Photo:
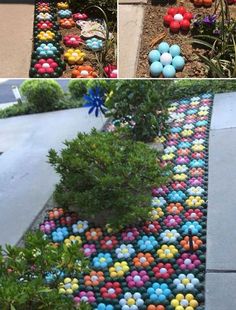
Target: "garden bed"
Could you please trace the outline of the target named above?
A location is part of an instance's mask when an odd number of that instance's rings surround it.
[[[34,37],[32,59],[30,71],[30,77],[43,78],[54,77],[62,77],[66,78],[77,77],[83,78],[106,77],[117,77],[116,62],[116,25],[105,18],[97,8],[89,8],[85,11],[81,12],[80,7],[72,8],[70,2],[51,1],[45,0],[43,3],[37,0],[35,6]],[[77,21],[87,23],[96,21],[100,26],[103,32],[103,37],[101,38],[98,31],[87,37],[81,35],[82,29],[77,23]],[[70,45],[65,43],[65,36],[73,36],[79,40],[77,44]],[[88,47],[87,39],[97,40],[94,45],[99,44],[99,47],[93,49]],[[109,36],[107,36],[107,30],[108,28]],[[78,17],[77,13],[82,13]]]
[[[151,47],[152,40],[163,34],[167,35],[159,42],[164,41],[171,45],[176,44],[180,46],[181,50],[181,55],[184,57],[185,63],[183,70],[179,71],[177,69],[176,76],[178,78],[201,78],[212,77],[212,75],[209,71],[206,65],[197,55],[205,55],[209,58],[206,53],[206,49],[199,45],[193,45],[192,42],[194,34],[192,30],[193,28],[193,19],[192,21],[190,31],[186,32],[173,33],[163,24],[163,19],[170,7],[175,7],[184,6],[188,12],[192,13],[194,17],[199,14],[203,16],[212,15],[215,13],[215,5],[214,1],[211,7],[203,7],[196,6],[190,1],[185,2],[177,0],[176,2],[171,1],[167,3],[160,1],[149,1],[145,8],[143,32],[136,75],[138,78],[144,77],[146,78],[151,77],[150,72],[150,64],[148,59],[148,55],[151,50],[155,49],[158,43]],[[231,19],[235,20],[236,16],[236,5],[231,5],[229,7]],[[217,14],[220,14],[220,8],[217,8]],[[164,77],[161,74],[160,77]]]
[[[62,279],[59,287],[61,294],[70,295],[78,305],[82,301],[89,303],[93,309],[116,309],[127,310],[134,304],[136,309],[161,310],[175,310],[181,305],[183,309],[193,309],[200,310],[204,309],[204,295],[206,236],[207,194],[208,172],[208,137],[212,105],[212,95],[206,94],[199,97],[181,100],[171,106],[170,111],[172,122],[170,132],[162,141],[165,147],[162,159],[165,163],[172,163],[173,179],[167,186],[152,189],[152,208],[151,217],[142,223],[130,226],[117,233],[112,233],[105,227],[101,228],[79,219],[78,215],[69,213],[60,209],[56,209],[49,211],[39,228],[55,245],[59,246],[63,243],[69,244],[76,235],[81,240],[84,253],[89,258],[92,271],[73,275],[77,280],[80,286],[73,290],[70,284],[71,278]],[[98,271],[101,278],[97,279]]]

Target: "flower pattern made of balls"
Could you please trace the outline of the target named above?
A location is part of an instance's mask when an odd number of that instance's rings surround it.
[[[50,58],[45,58],[47,59],[40,59],[34,66],[34,67],[40,75],[47,73],[50,74],[55,72],[55,71],[58,67],[58,63],[54,60]]]
[[[189,209],[184,215],[187,220],[191,220],[196,221],[202,218],[203,214],[200,209]]]
[[[200,196],[189,196],[189,197],[185,202],[188,207],[195,208],[202,206],[205,202]]]
[[[193,269],[198,267],[201,263],[202,262],[198,259],[197,255],[188,253],[183,253],[180,258],[177,259],[177,263],[179,266],[181,270],[193,270]]]
[[[144,235],[139,241],[138,239],[138,245],[140,250],[146,252],[151,251],[157,247],[158,246],[158,242],[155,238],[154,236],[148,236]]]
[[[168,198],[170,202],[178,202],[182,203],[186,198],[186,196],[184,192],[179,190],[180,191],[173,191],[168,194]]]
[[[149,253],[144,253],[140,252],[135,258],[134,256],[133,262],[136,268],[137,267],[141,267],[145,268],[150,266],[154,261],[154,257]]]
[[[162,186],[160,187],[156,187],[152,189],[152,196],[155,196],[153,197],[161,195],[166,195],[169,191],[168,187],[166,186]]]
[[[162,155],[162,159],[165,161],[170,161],[175,158],[175,154],[173,153],[170,153]]]
[[[53,28],[53,23],[49,21],[41,21],[37,24],[37,28],[40,30],[44,31],[49,30]]]
[[[78,236],[70,235],[69,238],[65,239],[64,242],[67,247],[72,245],[73,244],[78,244],[78,245],[82,244],[82,240],[80,236]]]
[[[101,252],[97,255],[99,256],[94,257],[92,261],[93,262],[93,266],[97,268],[106,268],[111,264],[112,264],[113,261],[110,253],[103,253]]]
[[[162,207],[166,204],[166,200],[162,197],[154,197],[152,200],[152,204],[151,202],[152,207]]]
[[[196,236],[193,236],[192,239],[192,247],[194,251],[195,249],[195,251],[199,249],[203,243],[201,239]],[[181,240],[180,245],[185,249],[183,250],[189,251],[190,249],[190,240],[189,236],[185,236],[183,240]]]
[[[103,234],[101,228],[91,228],[90,230],[86,231],[85,235],[87,240],[90,241],[96,241],[100,238],[101,238]]]
[[[69,234],[68,229],[65,227],[62,228],[58,227],[55,232],[54,230],[52,233],[52,238],[54,242],[62,242]]]
[[[40,225],[40,231],[46,234],[50,234],[56,227],[56,225],[54,221],[45,221],[44,223]]]
[[[171,302],[172,307],[176,310],[193,310],[198,306],[198,302],[197,301],[192,294],[188,294],[184,296],[183,294],[177,294],[175,298],[176,299],[172,299]]]
[[[70,18],[72,16],[72,12],[70,10],[66,9],[64,10],[59,10],[58,12],[58,16],[61,18]]]
[[[114,236],[105,236],[104,239],[100,240],[101,248],[104,250],[110,250],[114,248],[115,248],[118,243],[118,241],[116,237]]]
[[[173,284],[175,284],[177,289],[180,291],[182,291],[186,289],[192,291],[195,287],[197,285],[200,283],[199,280],[192,274],[190,273],[186,275],[184,274],[179,274],[178,278],[174,279]]]
[[[188,177],[187,174],[182,173],[180,174],[176,174],[173,176],[173,180],[178,181],[185,181],[187,178]]]
[[[119,302],[120,307],[121,305],[121,310],[137,310],[141,308],[144,304],[144,300],[142,298],[141,294],[137,292],[133,294],[129,292],[128,292],[124,294],[124,298],[120,299]]]
[[[178,180],[174,182],[171,184],[171,185],[173,189],[174,190],[176,191],[181,190],[185,190],[187,186],[186,182],[182,181],[178,181]]]
[[[94,309],[96,310],[114,310],[114,309],[113,305],[109,304],[100,303],[96,306],[98,307]]]
[[[79,283],[78,279],[74,278],[73,279],[68,277],[63,280],[64,281],[60,283],[58,287],[59,291],[59,294],[67,295],[71,295],[76,291],[77,291],[79,287]]]
[[[151,270],[153,271],[156,278],[160,279],[167,279],[171,277],[171,276],[174,272],[174,270],[171,264],[169,263],[163,264],[165,263],[159,263]]]
[[[118,297],[122,292],[121,286],[119,282],[107,282],[102,288],[101,286],[100,292],[101,296],[105,299],[117,299]]]
[[[166,229],[165,231],[160,234],[160,238],[161,237],[163,242],[168,243],[175,243],[180,236],[180,235],[176,229],[171,229],[173,230]]]
[[[89,275],[85,275],[84,278],[84,282],[86,286],[98,286],[100,283],[105,281],[104,273],[100,271],[97,272],[97,271],[92,270]]]
[[[190,12],[187,11],[185,7],[181,6],[177,8],[173,7],[172,7],[167,10],[167,14],[164,17],[164,22],[165,26],[170,28],[171,32],[176,33],[177,33],[180,31],[178,30],[187,31],[190,29],[190,23],[193,16]]]
[[[180,157],[176,158],[176,163],[179,164],[188,164],[190,160],[189,159],[187,156],[178,156]]]
[[[173,170],[174,170],[175,173],[179,174],[184,173],[188,171],[188,167],[185,165],[179,165],[175,166]]]
[[[87,14],[83,13],[78,13],[80,12],[76,13],[72,15],[74,20],[76,21],[79,20],[87,20],[88,18]]]
[[[59,53],[58,49],[51,43],[45,44],[46,43],[42,43],[36,50],[36,53],[41,57],[52,57],[58,55]]]
[[[67,2],[58,2],[57,4],[57,8],[60,10],[64,10],[69,8],[69,6]]]
[[[142,228],[145,233],[148,234],[157,234],[161,227],[160,226],[158,222],[159,221],[147,221]]]
[[[115,266],[110,267],[109,270],[110,276],[113,278],[119,277],[123,277],[129,270],[130,269],[126,261],[121,261],[123,262],[117,262],[113,265]]]
[[[179,214],[184,210],[183,206],[179,203],[170,203],[167,207],[167,212],[170,214],[174,214],[178,215]]]
[[[149,277],[147,272],[144,270],[139,271],[133,270],[130,275],[126,277],[126,281],[129,288],[139,287],[143,287],[146,282],[149,281]]]
[[[128,228],[130,229],[126,229],[126,231],[122,232],[121,236],[123,241],[130,242],[134,241],[139,235],[139,230],[138,232],[137,228]]]
[[[37,7],[37,11],[42,12],[49,12],[50,11],[50,7],[48,3],[41,3],[37,6],[35,7]]]
[[[86,47],[92,50],[93,51],[101,51],[103,47],[103,41],[100,39],[98,39],[94,37],[94,38],[89,39],[85,41],[86,45]]]
[[[118,259],[127,258],[132,257],[135,252],[135,251],[132,244],[121,244],[120,247],[116,248],[115,251],[116,255]]]
[[[194,222],[187,221],[181,228],[182,232],[186,234],[191,230],[192,234],[197,234],[202,230],[202,226],[200,225],[198,221],[192,221]]]
[[[200,177],[204,175],[204,170],[201,168],[192,168],[189,172],[192,177]]]
[[[108,78],[117,78],[118,74],[117,66],[115,65],[108,64],[108,65],[104,67],[104,71],[106,74]]]
[[[80,44],[84,42],[82,38],[81,40],[81,37],[77,35],[69,35],[65,36],[63,40],[64,44],[68,47],[77,48]]]
[[[174,245],[169,245],[163,244],[165,245],[162,245],[160,249],[157,250],[157,254],[160,259],[171,259],[175,257],[178,253],[178,251]]]
[[[95,254],[97,250],[96,249],[96,248],[95,244],[84,244],[83,247],[83,252],[86,257],[90,257],[91,255]]]
[[[198,186],[196,187],[191,187],[187,189],[188,194],[192,196],[199,196],[203,195],[205,191],[202,187]]]
[[[156,220],[164,216],[164,212],[163,212],[162,208],[158,207],[159,208],[152,208],[152,209],[149,214],[151,220]]]
[[[183,57],[181,55],[180,57],[181,51],[181,50],[179,46],[175,44],[176,45],[169,46],[168,42],[163,42],[159,44],[159,45],[156,49],[151,51],[148,56],[148,59],[150,63],[150,73],[152,77],[159,77],[161,73],[165,78],[171,78],[175,77],[176,73],[176,71],[182,71],[185,65],[185,61]],[[183,113],[183,117],[185,116]]]
[[[40,31],[38,35],[37,34],[37,38],[41,41],[51,41],[55,39],[55,33],[49,30],[45,31]]]
[[[96,71],[90,66],[79,66],[75,68],[72,72],[72,78],[94,78],[98,77],[98,75]]]
[[[151,301],[154,302],[162,302],[166,300],[169,296],[171,293],[171,291],[166,283],[164,283],[160,284],[156,282],[152,284],[152,287],[149,287],[147,291],[148,294]]]
[[[73,19],[74,18],[62,18],[64,19],[60,19],[59,23],[60,27],[67,29],[69,29],[75,27],[76,24],[75,23]]]
[[[36,18],[37,18],[38,21],[51,21],[53,18],[51,14],[47,13],[42,13],[42,12],[38,14]]]
[[[88,303],[90,304],[95,302],[96,300],[95,296],[93,291],[80,291],[78,295],[74,297],[74,301],[76,304],[80,304],[82,302]]]
[[[72,225],[73,234],[74,233],[80,234],[82,233],[86,230],[88,229],[88,221],[83,221],[79,220],[77,223]]]
[[[78,49],[69,49],[64,53],[64,57],[65,61],[67,61],[69,65],[75,65],[75,64],[79,65],[83,64],[83,63],[85,59],[86,54],[80,50]]]
[[[168,215],[164,220],[164,224],[168,227],[175,227],[179,226],[182,221],[182,219],[177,215]]]

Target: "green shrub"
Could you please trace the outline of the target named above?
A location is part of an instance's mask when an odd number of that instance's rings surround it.
[[[148,141],[152,141],[158,134],[166,132],[167,126],[166,122],[168,117],[168,102],[170,98],[169,88],[171,84],[167,81],[159,81],[121,80],[112,84],[113,88],[113,93],[107,101],[107,105],[110,110],[109,115],[116,119],[124,119],[129,115],[135,124],[132,128],[131,134],[133,139],[147,142]]]
[[[59,294],[58,286],[61,281],[60,275],[57,272],[57,270],[63,270],[67,275],[76,273],[78,274],[84,271],[88,271],[87,267],[88,263],[80,249],[78,244],[73,244],[69,247],[62,245],[58,247],[53,246],[44,238],[42,233],[38,231],[35,233],[30,233],[26,236],[25,243],[25,247],[19,247],[7,245],[4,251],[0,246],[0,308],[3,310],[23,310],[42,309],[49,310],[78,309],[73,303],[73,299],[67,298],[63,295]],[[45,282],[46,273],[53,273],[54,275],[50,283]],[[79,309],[90,309],[90,307],[84,308],[80,307]]]
[[[223,80],[222,79],[218,80],[207,79],[205,80],[178,80],[174,83],[172,84],[170,92],[170,99],[173,100],[177,100],[186,97],[196,96],[201,94],[202,93],[208,93],[206,92],[215,93],[223,93],[227,92],[236,91],[236,80],[229,80],[231,79]]]
[[[88,90],[92,88],[100,87],[101,88],[107,93],[109,93],[113,88],[114,80],[105,80],[91,79],[88,81],[87,88]]]
[[[164,173],[167,168],[161,168],[157,160],[157,152],[142,142],[134,142],[133,140],[125,139],[117,133],[99,133],[95,129],[89,134],[79,133],[76,139],[65,142],[66,148],[62,150],[60,155],[54,150],[50,150],[49,155],[49,161],[61,178],[54,195],[56,202],[61,206],[69,208],[77,209],[82,218],[88,218],[100,225],[109,224],[114,228],[138,222],[142,219],[146,219],[151,208],[150,203],[150,191],[152,187],[163,184],[167,181],[167,177]]]
[[[86,80],[70,80],[68,84],[68,88],[71,95],[71,98],[74,99],[80,100],[83,96],[84,95],[85,95],[87,91],[87,87],[88,81]]]
[[[58,102],[64,97],[63,91],[60,85],[54,80],[27,80],[23,82],[20,88],[22,95],[26,97],[30,110],[35,113],[40,112],[44,112],[51,111],[57,109]]]

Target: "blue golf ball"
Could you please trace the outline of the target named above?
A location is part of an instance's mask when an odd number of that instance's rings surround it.
[[[158,61],[154,61],[151,65],[150,68],[150,72],[152,76],[156,77],[160,75],[163,69],[163,65]]]
[[[165,52],[168,52],[170,47],[169,48],[169,44],[167,42],[163,42],[159,44],[158,49],[161,54]]]
[[[172,65],[166,65],[163,69],[163,76],[166,78],[171,78],[175,77],[176,71],[174,66]]]
[[[157,50],[153,50],[149,53],[148,58],[151,63],[153,63],[155,61],[159,61],[160,59],[160,52]]]
[[[171,46],[169,51],[173,58],[174,57],[180,55],[181,50],[179,46],[180,45],[175,44]]]
[[[182,70],[185,64],[184,58],[181,56],[175,56],[172,61],[172,64],[176,70]]]

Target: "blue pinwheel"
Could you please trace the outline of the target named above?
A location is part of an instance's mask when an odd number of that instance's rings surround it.
[[[102,89],[98,87],[96,87],[90,89],[87,95],[84,95],[84,99],[88,102],[83,106],[86,107],[90,107],[89,111],[88,112],[89,114],[93,113],[94,110],[95,112],[95,116],[98,117],[100,111],[103,115],[108,110],[105,106],[104,101],[105,103],[105,91]]]

